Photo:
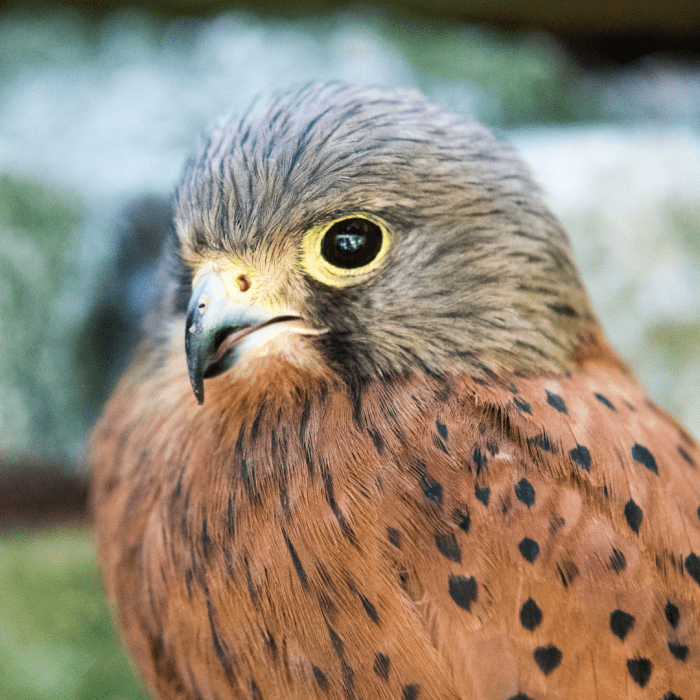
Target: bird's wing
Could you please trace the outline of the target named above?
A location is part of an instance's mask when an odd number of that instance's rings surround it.
[[[653,404],[626,372],[591,362],[578,373],[555,379],[514,379],[511,383],[462,379],[423,409],[434,413],[434,422],[418,444],[406,444],[403,464],[408,492],[388,498],[387,525],[395,543],[396,565],[406,580],[406,594],[414,600],[458,691],[470,698],[569,698],[606,700],[616,698],[695,698],[700,684],[700,449],[672,417]]]

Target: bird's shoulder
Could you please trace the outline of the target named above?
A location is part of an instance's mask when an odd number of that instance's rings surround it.
[[[434,643],[452,672],[456,688],[474,688],[477,697],[512,697],[522,690],[526,696],[557,698],[557,688],[577,689],[580,697],[626,697],[629,687],[687,698],[700,671],[700,662],[693,648],[700,622],[700,488],[700,449],[687,432],[667,413],[657,406],[619,362],[585,361],[567,376],[491,378],[458,377],[422,408],[427,419],[419,439],[405,447],[398,469],[412,474],[387,499],[388,524],[399,570],[405,572],[406,592],[419,605]],[[603,693],[590,682],[598,674],[610,687]],[[407,485],[413,497],[408,508]]]

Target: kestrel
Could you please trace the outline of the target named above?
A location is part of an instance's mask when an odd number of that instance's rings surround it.
[[[433,105],[415,91],[368,89],[335,83],[283,91],[219,127],[189,166],[177,192],[174,231],[163,253],[158,300],[145,323],[144,338],[92,435],[93,503],[103,578],[126,645],[148,689],[161,700],[698,700],[700,694],[700,448],[678,423],[655,405],[606,341],[574,264],[566,232],[544,204],[523,163],[483,127]]]

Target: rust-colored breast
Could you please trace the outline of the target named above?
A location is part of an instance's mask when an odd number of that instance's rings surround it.
[[[622,371],[589,363],[567,378],[478,380],[464,376],[436,380],[416,375],[350,392],[334,381],[299,377],[274,382],[262,401],[254,388],[228,385],[222,376],[207,384],[207,403],[198,408],[181,365],[124,377],[93,437],[94,503],[102,570],[125,640],[143,676],[160,698],[453,700],[695,698],[700,687],[700,479],[698,446],[669,416],[655,407]]]

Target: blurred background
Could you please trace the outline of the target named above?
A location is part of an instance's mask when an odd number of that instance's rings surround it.
[[[700,436],[700,4],[695,0],[458,0],[392,0],[359,3],[325,0],[295,3],[211,0],[146,0],[140,4],[75,2],[0,5],[0,660],[0,696],[20,700],[136,700],[144,697],[116,639],[99,583],[85,507],[87,477],[82,461],[87,433],[139,336],[135,319],[149,302],[155,260],[170,214],[169,200],[187,157],[219,116],[242,109],[259,92],[315,78],[418,87],[434,100],[475,117],[515,145],[543,187],[548,202],[570,231],[576,258],[611,341],[644,382],[651,396]]]

